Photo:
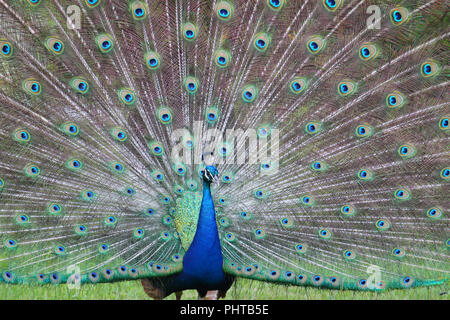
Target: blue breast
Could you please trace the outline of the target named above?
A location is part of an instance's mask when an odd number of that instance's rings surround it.
[[[204,289],[209,290],[225,288],[228,284],[227,279],[223,271],[223,261],[215,214],[214,203],[211,194],[209,182],[203,182],[203,195],[197,228],[194,238],[183,259],[183,271],[174,277],[174,280],[170,286],[171,291],[177,291],[187,289]]]

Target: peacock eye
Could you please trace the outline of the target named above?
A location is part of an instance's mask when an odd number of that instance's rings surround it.
[[[188,42],[193,41],[197,38],[198,29],[197,26],[192,23],[187,23],[183,25],[183,35],[184,39],[188,41]]]
[[[190,94],[195,94],[197,91],[199,86],[199,82],[197,78],[193,77],[186,77],[184,80],[184,86],[186,91]]]
[[[215,10],[216,13],[218,18],[223,21],[229,21],[231,18],[234,9],[231,3],[227,1],[221,1],[216,5]]]
[[[408,11],[406,8],[402,7],[397,7],[399,8],[393,8],[390,13],[391,22],[395,25],[397,26],[401,25],[407,21],[408,19]]]
[[[393,18],[395,22],[401,22],[403,18],[401,13],[399,12],[401,11],[395,10],[394,10],[392,14],[392,18]]]
[[[269,34],[265,33],[258,33],[255,37],[253,41],[254,48],[258,51],[261,52],[265,52],[268,48],[270,44],[271,40],[271,38]]]
[[[313,54],[318,54],[325,46],[325,40],[321,36],[317,35],[315,36],[310,37],[306,44],[308,51]]]
[[[449,119],[448,117],[444,117],[440,119],[439,124],[439,128],[442,130],[448,130],[449,128]]]
[[[5,55],[8,54],[9,54],[10,50],[10,46],[7,44],[5,44],[4,46],[3,44],[2,51]]]

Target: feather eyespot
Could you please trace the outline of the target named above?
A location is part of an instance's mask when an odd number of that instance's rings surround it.
[[[293,219],[286,217],[279,219],[280,225],[284,228],[290,228],[294,226],[294,222]]]
[[[390,221],[387,219],[380,219],[375,222],[375,227],[376,225],[377,230],[382,231],[386,231],[390,229],[391,225]]]
[[[240,212],[239,216],[244,220],[248,220],[252,219],[252,215],[251,213],[246,211],[241,211],[243,212]]]
[[[257,97],[258,93],[258,92],[257,88],[253,85],[248,85],[243,88],[241,96],[244,102],[249,103],[254,102]]]
[[[253,232],[257,240],[258,239],[264,239],[266,236],[266,234],[264,230],[260,228],[258,228],[253,231]]]
[[[113,48],[114,46],[114,42],[111,36],[112,35],[110,35],[106,33],[102,33],[98,35],[97,35],[95,39],[96,42],[99,49],[102,53],[106,53],[110,52]]]
[[[116,226],[116,225],[118,221],[118,219],[114,216],[107,216],[109,217],[105,217],[104,221],[104,225],[108,227],[112,227]]]
[[[0,49],[1,47],[0,54],[0,58],[4,58],[5,59],[11,58],[13,54],[13,47],[11,43],[5,39],[0,39]]]
[[[30,216],[29,216],[25,214],[19,214],[15,216],[15,223],[20,226],[22,227],[26,227],[30,225],[31,225],[31,220]]]
[[[362,124],[358,126],[357,126],[355,130],[355,135],[359,138],[367,138],[373,135],[374,131],[373,127],[367,124]]]
[[[311,278],[312,284],[316,286],[320,286],[323,283],[324,279],[323,277],[319,275],[316,275]]]
[[[225,228],[229,226],[230,225],[230,221],[227,217],[223,217],[219,219],[219,223],[221,227]]]
[[[439,128],[444,131],[447,131],[449,128],[449,117],[447,116],[442,117],[439,121]]]
[[[162,204],[166,206],[170,205],[170,204],[172,201],[172,199],[170,195],[166,194],[162,194],[159,199],[161,203]]]
[[[400,248],[394,248],[392,251],[392,253],[393,257],[397,259],[401,259],[405,257],[406,255],[406,254],[405,250],[404,250]]]
[[[27,0],[28,3],[32,6],[36,6],[40,4],[41,0]]]
[[[198,182],[197,181],[193,179],[190,179],[186,181],[186,184],[189,189],[189,190],[193,191],[197,190],[198,186]]]
[[[63,206],[55,202],[50,202],[47,207],[47,213],[51,216],[60,216],[64,214]]]
[[[160,238],[162,241],[166,241],[165,242],[170,240],[171,238],[171,236],[169,232],[165,231],[164,231],[160,233]]]
[[[353,205],[347,204],[343,206],[342,206],[340,210],[341,213],[343,217],[352,217],[356,215],[357,214],[357,210],[356,209]]]
[[[220,116],[220,112],[218,108],[214,106],[210,106],[212,107],[208,107],[205,112],[205,118],[208,123],[212,125],[216,123],[219,120]]]
[[[81,236],[86,236],[88,233],[88,228],[84,225],[77,225],[74,227],[74,231],[76,235]]]
[[[119,141],[119,142],[123,142],[127,140],[128,136],[126,131],[123,128],[119,127],[115,127],[111,129],[110,130],[110,134],[113,139]]]
[[[345,260],[349,260],[350,261],[355,259],[356,257],[356,253],[351,250],[344,250],[343,255],[343,256]]]
[[[414,282],[414,278],[409,276],[406,276],[400,279],[400,281],[401,285],[406,288],[409,288],[413,286],[415,281]]]
[[[311,54],[317,54],[322,51],[325,46],[325,41],[322,36],[317,35],[316,36],[312,36],[306,43],[307,49]]]
[[[191,76],[184,78],[183,85],[184,87],[188,94],[194,94],[198,91],[199,85],[199,80],[196,78]]]
[[[63,123],[60,127],[60,128],[65,134],[69,136],[74,137],[78,135],[80,131],[79,127],[76,123],[70,121]]]
[[[365,181],[372,181],[374,179],[374,175],[373,171],[372,171],[368,169],[362,169],[358,171],[357,176],[360,180]]]
[[[130,4],[129,8],[132,13],[133,19],[138,21],[146,18],[148,14],[148,9],[145,3],[141,1],[135,1],[131,3]]]
[[[431,78],[436,76],[440,74],[442,68],[441,67],[436,61],[429,59],[422,63],[420,70],[421,71],[421,75],[425,78]]]
[[[316,172],[323,172],[327,170],[328,168],[328,164],[323,161],[315,161],[310,164],[311,171],[312,170]]]
[[[390,12],[390,18],[392,23],[396,26],[402,25],[404,23],[408,21],[409,15],[408,11],[406,8],[402,7],[397,7],[399,8],[393,8]]]
[[[184,24],[182,30],[183,36],[186,41],[193,41],[197,38],[198,30],[197,26],[192,23],[188,23],[190,22]]]
[[[378,47],[374,44],[370,43],[364,43],[359,49],[359,55],[360,59],[364,61],[368,61],[374,59],[379,55],[380,51]]]
[[[81,199],[87,202],[90,202],[96,199],[96,193],[94,191],[90,190],[83,190],[81,193]]]
[[[61,245],[56,245],[58,246],[55,246],[54,250],[55,254],[59,256],[63,256],[67,254],[67,250],[66,250],[65,246]]]
[[[311,121],[313,122],[308,122],[305,126],[305,132],[311,135],[314,135],[318,133],[322,130],[322,123],[318,122]]]
[[[101,1],[102,0],[85,0],[86,4],[89,8],[93,8],[99,5]]]
[[[40,168],[36,165],[32,164],[27,164],[23,169],[26,176],[31,178],[35,178],[39,176],[41,172]]]
[[[344,1],[345,0],[323,0],[323,4],[325,8],[326,9],[331,12],[335,12],[337,10],[343,5]]]
[[[184,188],[180,185],[176,185],[173,187],[173,191],[178,195],[182,195],[184,192]]]
[[[416,155],[417,151],[415,147],[411,144],[402,144],[398,149],[398,153],[400,157],[404,159],[408,159],[413,157]]]
[[[109,166],[110,168],[114,173],[121,174],[125,172],[125,167],[119,162],[113,161],[109,163]]]
[[[450,167],[445,167],[447,168],[443,168],[440,172],[440,177],[444,180],[449,180],[450,174]]]
[[[313,206],[315,204],[315,200],[312,196],[308,195],[302,195],[304,196],[300,197],[300,203],[305,206]]]
[[[12,239],[5,239],[3,243],[6,248],[9,249],[16,249],[18,246],[18,242],[16,240]]]
[[[84,168],[82,167],[84,166],[83,162],[77,159],[73,158],[67,160],[65,166],[66,164],[66,168],[75,172],[79,171]]]
[[[135,92],[129,88],[123,88],[118,91],[118,96],[122,103],[126,104],[127,105],[131,105],[134,103],[135,103],[136,98],[135,97]]]
[[[280,11],[284,5],[285,4],[285,0],[267,0],[266,2],[268,7],[273,10],[276,11]]]
[[[161,64],[161,60],[160,56],[157,52],[153,51],[149,51],[144,55],[144,59],[146,67],[151,70],[156,70],[160,68]]]
[[[266,33],[258,33],[255,37],[253,41],[253,44],[256,50],[261,52],[265,52],[268,48],[271,42],[271,37]]]
[[[151,173],[152,176],[154,180],[158,182],[162,182],[165,181],[165,177],[163,172],[160,170],[153,170]]]
[[[329,230],[325,228],[320,228],[322,229],[319,229],[318,233],[320,238],[326,240],[327,240],[331,239],[332,235],[332,232]]]
[[[234,11],[234,7],[227,1],[221,1],[216,5],[215,10],[216,14],[219,19],[223,21],[228,21],[230,20],[232,16]]]
[[[405,96],[400,92],[398,91],[394,91],[394,92],[388,95],[387,94],[386,101],[387,107],[391,109],[396,109],[400,108],[405,104],[406,100]]]
[[[301,254],[306,254],[308,250],[308,248],[307,244],[303,243],[299,243],[295,245],[295,247],[296,253]]]
[[[28,79],[24,80],[22,83],[22,87],[26,93],[36,96],[40,95],[42,91],[41,83],[31,78]]]
[[[84,78],[80,77],[75,77],[71,79],[69,84],[76,92],[82,94],[82,95],[86,94],[89,90],[89,85],[87,81]]]
[[[261,189],[257,189],[253,191],[255,192],[253,193],[256,199],[261,200],[267,199],[269,195],[265,190]]]
[[[428,209],[426,213],[426,216],[431,220],[438,220],[442,218],[443,212],[441,208],[437,207],[433,207],[429,209]]]
[[[300,284],[305,284],[307,282],[308,278],[306,275],[302,274],[298,274],[296,277],[296,282]]]
[[[229,51],[222,49],[218,49],[214,55],[215,63],[219,68],[224,68],[229,66],[231,59],[231,55],[229,52]]]
[[[18,128],[20,129],[16,129],[13,133],[13,136],[14,140],[20,143],[24,143],[23,144],[27,143],[31,141],[31,135],[28,130]]]
[[[137,240],[139,240],[143,238],[144,238],[145,234],[145,230],[143,228],[140,227],[136,228],[133,232],[133,238]]]
[[[307,89],[308,85],[308,80],[304,77],[296,77],[290,82],[289,87],[291,92],[295,94],[299,94],[303,92]]]
[[[64,49],[64,44],[61,40],[56,37],[49,37],[45,40],[44,44],[47,49],[55,55],[60,55],[63,53]]]
[[[272,131],[272,127],[270,124],[266,123],[257,127],[257,132],[256,132],[259,138],[266,138],[270,136]]]
[[[398,200],[403,201],[410,200],[411,198],[411,193],[408,188],[402,187],[401,187],[394,191],[394,197]]]
[[[170,108],[169,108],[165,106],[161,106],[156,112],[157,118],[161,124],[168,125],[172,123],[173,119],[173,114]]]
[[[357,86],[355,82],[350,80],[343,80],[345,81],[341,81],[338,85],[338,94],[343,97],[345,97],[351,95],[355,93],[357,89]]]
[[[147,143],[151,154],[156,156],[160,156],[164,155],[164,148],[160,142],[156,141],[151,141]]]
[[[235,233],[229,232],[225,234],[225,239],[229,242],[235,242],[236,240],[236,236],[233,234]]]

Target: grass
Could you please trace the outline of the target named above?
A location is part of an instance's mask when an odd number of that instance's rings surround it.
[[[363,300],[449,300],[448,285],[426,287],[404,290],[387,290],[383,292],[367,292],[330,290],[307,287],[291,287],[243,279],[239,279],[228,292],[226,299],[233,300],[253,299],[269,300]],[[80,289],[70,289],[65,285],[47,285],[43,286],[29,285],[14,285],[0,284],[0,300],[30,300],[137,300],[150,299],[144,292],[139,281],[127,281],[110,284],[82,285]],[[189,290],[184,292],[182,299],[197,299],[197,291]],[[176,298],[173,293],[167,299],[172,300]]]

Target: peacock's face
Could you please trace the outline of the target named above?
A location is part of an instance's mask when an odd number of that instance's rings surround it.
[[[203,177],[204,181],[208,182],[212,182],[214,179],[214,178],[218,176],[218,171],[216,167],[212,166],[207,166],[203,172]]]

